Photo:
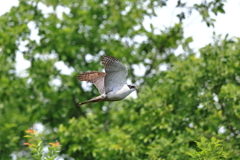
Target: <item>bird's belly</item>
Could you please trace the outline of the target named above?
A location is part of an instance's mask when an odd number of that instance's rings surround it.
[[[126,98],[121,95],[116,95],[116,94],[109,92],[111,93],[107,94],[107,99],[110,100],[115,101],[125,99],[123,98]]]
[[[132,91],[127,91],[123,89],[121,89],[119,90],[114,92],[114,91],[108,93],[107,95],[107,99],[111,100],[115,100],[113,101],[117,100],[121,100],[128,96],[131,92]]]

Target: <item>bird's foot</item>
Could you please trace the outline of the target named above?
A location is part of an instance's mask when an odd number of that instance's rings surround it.
[[[106,94],[101,94],[102,99],[106,98]]]

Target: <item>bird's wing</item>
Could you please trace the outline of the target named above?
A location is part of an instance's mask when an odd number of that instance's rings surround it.
[[[101,95],[100,96],[93,98],[84,102],[79,103],[78,106],[90,103],[92,103],[104,101],[104,100]]]
[[[95,71],[90,71],[92,72],[85,72],[81,74],[80,74],[77,76],[78,80],[82,81],[86,81],[94,84],[101,94],[105,94],[104,83],[104,78],[106,74],[107,73]]]
[[[120,62],[117,58],[109,56],[104,55],[102,58],[102,64],[104,65],[106,74],[105,77],[104,81],[105,91],[107,93],[112,91],[117,88],[119,88],[119,89],[125,84],[126,84],[127,69],[125,65]]]

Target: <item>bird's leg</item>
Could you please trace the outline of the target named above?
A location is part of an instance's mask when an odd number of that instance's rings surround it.
[[[107,97],[106,94],[101,94],[101,95],[96,97],[84,102],[77,104],[80,105],[91,103],[99,102],[104,101],[105,98]]]
[[[106,98],[106,94],[101,94],[102,99],[105,99]]]

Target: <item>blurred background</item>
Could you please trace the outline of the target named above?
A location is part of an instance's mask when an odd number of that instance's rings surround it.
[[[240,116],[240,60],[240,35],[237,17],[240,13],[238,1],[213,0],[209,1],[157,0],[81,0],[13,0],[5,2],[0,2],[0,93],[0,160],[16,159],[20,160],[31,159],[30,154],[23,144],[26,140],[23,136],[28,128],[34,125],[36,129],[44,135],[44,145],[51,141],[59,141],[63,147],[57,159],[102,159],[106,160],[129,159],[158,159],[183,160],[191,158],[187,153],[197,148],[195,141],[199,141],[202,136],[208,139],[215,137],[222,141],[224,148],[229,154],[228,159],[239,159],[240,153],[240,128],[239,124]],[[114,56],[123,62],[128,68],[128,82],[138,86],[139,92],[134,92],[127,99],[116,102],[104,102],[86,105],[79,107],[77,103],[87,100],[99,94],[96,88],[89,83],[79,82],[76,77],[78,73],[95,70],[103,72],[103,67],[100,62],[102,55]]]

